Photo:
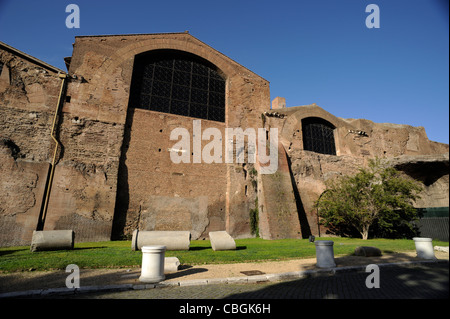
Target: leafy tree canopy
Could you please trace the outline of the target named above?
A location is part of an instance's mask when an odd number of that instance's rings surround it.
[[[417,211],[413,206],[413,202],[418,198],[422,188],[420,183],[410,178],[402,176],[399,171],[391,167],[382,166],[381,160],[376,159],[369,162],[368,168],[361,168],[358,173],[352,176],[345,176],[329,182],[327,188],[315,204],[322,224],[326,226],[332,231],[339,235],[347,235],[356,230],[364,239],[368,239],[369,231],[372,227],[383,234],[394,235],[400,228],[409,230],[413,230],[414,225],[410,222],[418,218]]]

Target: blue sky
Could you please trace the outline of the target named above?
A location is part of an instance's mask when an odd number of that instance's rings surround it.
[[[298,0],[294,1],[238,0],[217,1],[209,0],[157,1],[129,0],[125,1],[61,0],[0,0],[0,40],[53,65],[65,70],[63,58],[72,54],[72,44],[76,35],[86,35],[173,32],[188,31],[194,36],[270,81],[271,97],[281,96],[286,98],[287,107],[315,103],[336,116],[347,118],[364,118],[380,123],[393,123],[424,127],[430,140],[449,143],[449,39],[448,0]],[[67,4],[76,3],[80,9],[80,29],[68,29],[65,25]],[[380,29],[366,28],[366,5],[376,3],[380,10]]]

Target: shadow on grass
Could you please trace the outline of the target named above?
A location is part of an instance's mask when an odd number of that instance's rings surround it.
[[[2,256],[15,253],[18,252],[26,250],[29,250],[29,248],[27,249],[22,249],[6,250],[0,250],[0,256]]]
[[[211,247],[189,247],[189,250],[192,251],[199,251],[204,250],[211,249]]]
[[[110,247],[104,246],[98,246],[96,247],[74,247],[73,250],[84,250],[99,249],[105,249]]]
[[[207,250],[209,250],[207,249],[212,250],[212,247],[191,247],[190,246],[189,251],[196,251]],[[247,249],[247,246],[237,246],[235,250],[243,250]]]

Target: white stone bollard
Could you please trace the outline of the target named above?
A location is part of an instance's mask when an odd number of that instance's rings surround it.
[[[138,279],[142,282],[149,283],[157,283],[165,279],[164,270],[165,254],[166,246],[144,246],[141,248],[142,254],[142,264],[141,275]]]
[[[336,265],[334,259],[334,255],[333,246],[334,242],[329,240],[317,240],[319,241],[315,241],[316,251],[316,256],[317,262],[316,266],[320,268],[331,268],[336,267]]]
[[[414,237],[413,239],[415,243],[416,250],[418,259],[419,258],[426,259],[436,259],[435,254],[434,256],[434,251],[432,243],[432,238],[430,238]]]

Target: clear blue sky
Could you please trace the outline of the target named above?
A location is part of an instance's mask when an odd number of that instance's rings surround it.
[[[153,1],[83,0],[0,0],[0,40],[57,67],[65,69],[63,58],[72,54],[72,44],[76,35],[178,32],[188,30],[194,36],[270,81],[271,97],[281,96],[286,98],[287,107],[316,103],[334,115],[345,118],[364,118],[381,123],[385,122],[424,127],[430,140],[449,143],[449,21],[448,0],[296,0],[289,1],[243,0],[216,1],[212,0]],[[66,6],[71,3],[78,4],[81,12],[79,29],[69,29],[65,27]],[[366,16],[365,8],[372,2],[380,7],[380,29],[368,29],[365,24]]]

